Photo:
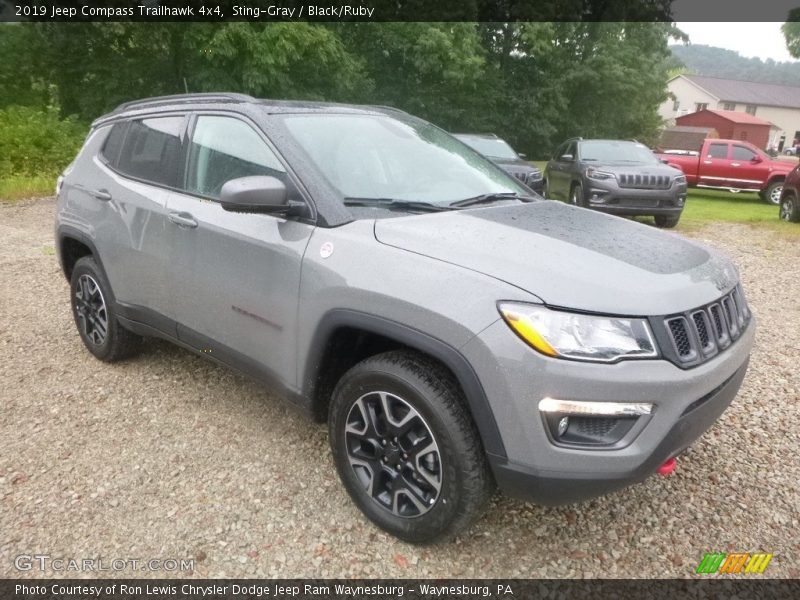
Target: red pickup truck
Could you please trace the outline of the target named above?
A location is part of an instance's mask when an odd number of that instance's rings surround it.
[[[662,161],[683,171],[689,185],[695,186],[728,189],[733,191],[748,190],[758,190],[763,200],[779,205],[784,181],[789,172],[798,164],[793,161],[776,160],[746,141],[718,139],[706,139],[699,152],[683,151],[666,151],[656,154]]]

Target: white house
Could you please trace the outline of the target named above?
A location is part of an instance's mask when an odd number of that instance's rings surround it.
[[[800,87],[725,79],[696,75],[683,74],[673,78],[667,83],[671,97],[661,105],[659,112],[664,120],[671,123],[676,117],[706,109],[717,109],[744,112],[768,121],[776,126],[772,131],[769,146],[781,149],[800,137]]]

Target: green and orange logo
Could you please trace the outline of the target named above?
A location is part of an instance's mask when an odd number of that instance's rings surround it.
[[[699,574],[727,574],[750,573],[763,573],[773,556],[773,553],[733,553],[729,554],[719,552],[715,553],[706,553],[695,572]]]

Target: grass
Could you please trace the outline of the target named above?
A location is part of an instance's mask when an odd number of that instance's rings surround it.
[[[57,175],[38,175],[36,176],[13,176],[0,179],[0,202],[5,201],[13,201],[33,197],[52,196],[55,192],[55,186]]]

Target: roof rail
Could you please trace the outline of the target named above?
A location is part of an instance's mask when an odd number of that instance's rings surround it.
[[[195,93],[193,94],[186,94],[168,95],[148,98],[126,102],[121,104],[114,109],[111,113],[117,113],[131,109],[136,107],[141,108],[166,104],[178,104],[205,101],[203,102],[251,102],[257,100],[248,94],[230,93]]]

